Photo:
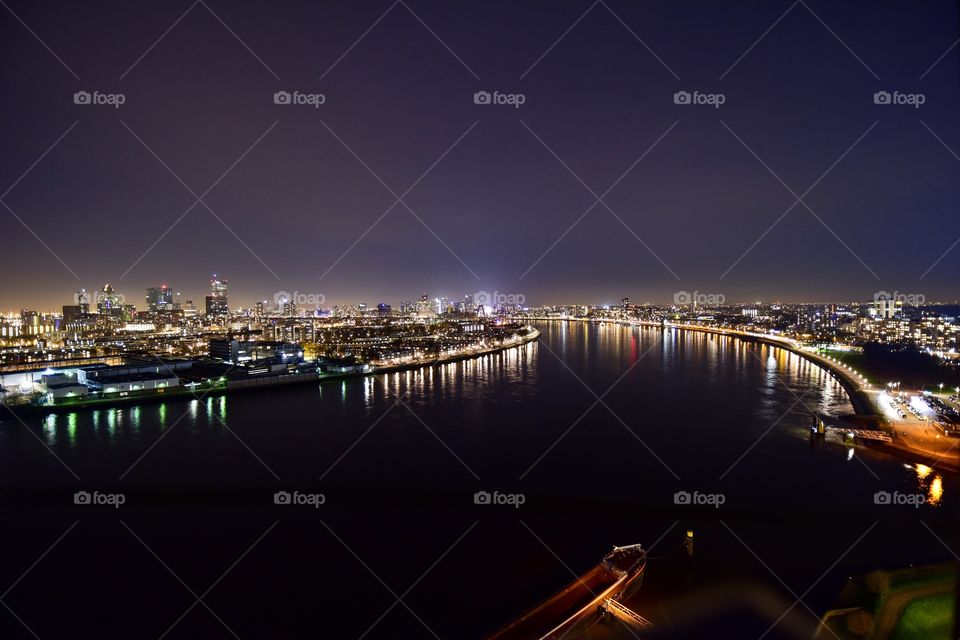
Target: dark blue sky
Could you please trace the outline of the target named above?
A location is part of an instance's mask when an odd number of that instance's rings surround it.
[[[0,14],[2,73],[0,184],[2,227],[0,310],[68,304],[74,289],[111,283],[139,303],[145,286],[167,282],[199,301],[212,271],[229,279],[234,304],[272,297],[278,291],[323,294],[328,303],[396,301],[424,293],[457,295],[480,290],[523,294],[529,302],[668,301],[677,290],[724,293],[728,300],[865,300],[879,290],[921,293],[928,299],[956,299],[960,246],[941,257],[960,236],[960,98],[958,84],[958,17],[955,3],[869,2],[636,3],[632,2],[327,2],[85,3],[10,0]],[[475,91],[524,94],[523,106],[473,104]],[[73,104],[76,91],[124,94],[123,106]],[[279,90],[325,95],[322,106],[273,104]],[[677,91],[725,96],[721,107],[673,103]],[[874,104],[877,91],[923,95],[923,105]]]

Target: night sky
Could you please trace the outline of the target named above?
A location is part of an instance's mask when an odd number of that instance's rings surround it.
[[[80,286],[91,290],[108,281],[142,308],[144,287],[167,283],[200,304],[212,272],[229,280],[232,307],[283,291],[323,295],[330,304],[408,300],[424,292],[455,297],[482,290],[522,294],[528,303],[670,301],[677,290],[723,293],[729,301],[867,300],[878,290],[922,293],[929,300],[956,300],[960,245],[942,257],[960,237],[960,107],[956,2],[594,2],[222,2],[65,2],[5,0],[0,11],[2,74],[0,185],[3,240],[0,310],[60,308]],[[274,104],[276,91],[324,94],[322,106]],[[476,91],[524,94],[522,106],[473,103]],[[124,95],[123,106],[74,104],[77,91]],[[673,103],[677,91],[724,95],[722,106]],[[877,91],[923,95],[923,105],[874,104]]]

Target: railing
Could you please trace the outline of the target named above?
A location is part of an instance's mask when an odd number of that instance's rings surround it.
[[[649,628],[654,627],[652,623],[635,612],[621,604],[621,603],[611,598],[607,598],[604,602],[604,608],[613,615],[638,628]]]

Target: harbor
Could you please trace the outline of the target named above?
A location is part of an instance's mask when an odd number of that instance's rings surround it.
[[[127,358],[124,364],[107,365],[98,363],[87,366],[39,369],[0,374],[0,386],[17,391],[4,393],[4,407],[19,413],[50,413],[74,411],[81,408],[104,407],[164,400],[180,397],[202,397],[242,391],[263,390],[279,386],[306,384],[324,384],[443,365],[491,355],[536,341],[541,333],[529,325],[512,337],[502,339],[491,345],[479,345],[435,356],[377,365],[344,359],[320,359],[307,363],[297,345],[277,344],[271,357],[242,365],[223,359],[168,359],[139,356]]]

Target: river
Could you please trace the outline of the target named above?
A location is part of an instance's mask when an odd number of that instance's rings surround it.
[[[676,598],[733,580],[730,606],[712,624],[731,632],[760,635],[773,619],[730,611],[748,607],[753,587],[793,602],[792,592],[818,613],[830,607],[850,574],[952,559],[941,542],[956,525],[958,487],[955,478],[839,442],[810,442],[808,409],[837,415],[853,411],[841,386],[824,370],[782,349],[694,331],[559,322],[537,322],[541,341],[488,356],[441,366],[314,386],[308,385],[44,416],[0,417],[0,475],[5,513],[3,583],[14,586],[4,600],[38,636],[160,637],[287,637],[314,629],[321,638],[482,637],[590,567],[614,544],[652,544],[650,569],[633,607],[659,625],[677,624]],[[876,504],[875,493],[923,497],[920,506]],[[122,504],[73,504],[76,491],[99,496],[122,495]],[[678,551],[687,528],[695,532],[694,558]],[[475,493],[485,491],[503,504],[475,504]],[[277,491],[286,492],[302,504],[273,504]],[[31,637],[11,613],[3,626]],[[675,503],[685,492],[702,505]],[[767,637],[791,637],[780,626]],[[178,620],[200,595],[204,601]]]

